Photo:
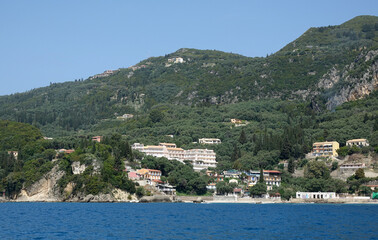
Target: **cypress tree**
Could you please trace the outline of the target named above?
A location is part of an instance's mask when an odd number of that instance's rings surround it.
[[[247,143],[247,140],[246,135],[244,129],[242,129],[239,139],[239,141],[242,145],[243,144]]]
[[[288,162],[288,172],[290,173],[294,173],[295,169],[294,161],[293,158],[290,158]]]
[[[260,174],[259,183],[264,183],[264,177],[263,172],[263,168],[260,168]]]

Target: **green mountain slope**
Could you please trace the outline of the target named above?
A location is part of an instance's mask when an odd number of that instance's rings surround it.
[[[23,93],[0,97],[0,118],[33,124],[41,128],[43,132],[52,136],[66,135],[78,130],[90,130],[93,125],[105,119],[112,119],[127,112],[135,114],[148,111],[155,105],[163,103],[196,106],[207,106],[263,99],[302,100],[311,101],[314,109],[319,110],[326,107],[333,109],[341,103],[361,98],[377,89],[378,55],[377,47],[378,37],[378,16],[359,16],[341,25],[310,29],[297,39],[276,53],[265,58],[250,58],[235,54],[209,50],[181,49],[165,56],[149,58],[129,68],[116,71],[108,76],[93,78],[81,81],[52,84],[48,87],[36,89]]]

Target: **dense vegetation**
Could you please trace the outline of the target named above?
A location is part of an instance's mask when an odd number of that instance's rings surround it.
[[[63,139],[60,141],[53,141],[35,138],[41,135],[34,127],[18,123],[1,121],[0,132],[6,132],[7,134],[10,146],[17,146],[18,155],[17,159],[6,151],[0,151],[0,190],[5,192],[8,197],[15,198],[22,188],[27,188],[40,179],[55,166],[64,171],[64,176],[59,180],[58,184],[62,194],[68,194],[63,191],[69,182],[74,184],[73,191],[64,197],[72,197],[69,195],[106,193],[116,187],[134,194],[136,190],[135,183],[128,179],[127,175],[123,170],[125,169],[124,162],[126,159],[132,161],[133,157],[131,149],[126,141],[122,140],[120,135],[115,135],[104,139],[103,144],[92,142],[90,138],[81,138]],[[73,174],[71,165],[76,161],[87,166],[85,171],[81,174]],[[70,154],[60,153],[57,150],[63,147],[71,147],[75,149],[75,152]],[[7,148],[8,145],[2,145],[3,150],[13,150],[13,147]],[[28,140],[27,142],[18,143],[21,137]],[[31,129],[32,131],[24,132],[25,129]],[[13,128],[15,124],[20,128]]]
[[[342,79],[331,89],[318,89],[317,82],[332,68],[343,69],[347,64],[356,63],[358,64],[345,75],[359,76],[367,71],[368,67],[374,65],[377,59],[365,61],[360,57],[371,50],[377,49],[378,36],[377,32],[378,18],[374,16],[360,16],[341,25],[309,29],[305,34],[276,53],[264,58],[250,58],[235,54],[209,50],[181,49],[165,56],[146,59],[132,68],[122,69],[110,76],[64,83],[51,83],[48,87],[32,90],[28,92],[0,97],[0,118],[31,124],[41,129],[45,135],[52,137],[71,135],[80,130],[86,130],[105,119],[112,119],[125,113],[137,114],[148,111],[153,107],[161,103],[166,103],[201,106],[230,103],[261,99],[278,98],[283,100],[307,98],[312,104],[313,109],[320,110],[328,98],[336,94],[346,84]],[[171,63],[167,60],[180,56],[186,62],[180,63]],[[307,96],[300,91],[311,92]]]
[[[177,191],[186,194],[204,194],[209,180],[204,174],[194,172],[189,164],[143,156],[131,151],[129,143],[157,144],[161,142],[173,142],[184,149],[195,148],[208,148],[216,151],[218,164],[216,171],[235,169],[244,171],[262,169],[282,169],[281,160],[289,161],[288,172],[284,172],[282,185],[278,190],[284,198],[291,197],[296,190],[317,191],[355,192],[368,179],[360,176],[352,178],[346,183],[330,178],[328,170],[338,168],[333,162],[319,163],[308,161],[304,155],[310,151],[314,141],[336,140],[343,146],[339,151],[341,156],[359,152],[370,154],[378,144],[378,91],[372,92],[367,98],[342,104],[331,111],[326,110],[326,101],[349,83],[342,79],[330,89],[319,88],[318,81],[332,69],[347,69],[344,76],[352,76],[358,80],[372,66],[377,64],[377,57],[367,60],[363,56],[378,47],[378,18],[373,16],[360,16],[341,25],[309,29],[305,34],[276,53],[264,58],[253,58],[217,51],[189,49],[181,49],[165,56],[146,59],[132,68],[121,69],[111,76],[57,84],[23,93],[0,97],[0,133],[0,190],[4,189],[11,198],[23,188],[29,186],[55,167],[65,172],[64,177],[59,180],[60,192],[70,197],[65,188],[71,183],[75,183],[71,194],[94,194],[109,192],[114,187],[142,195],[143,191],[127,178],[123,170],[125,161],[136,168],[140,166],[162,170],[163,178],[177,187]],[[361,149],[350,149],[344,146],[347,139],[368,138],[372,147]],[[221,145],[202,145],[195,142],[204,137],[222,139]],[[82,174],[73,174],[71,165],[75,162],[89,166]],[[293,178],[291,174],[297,168],[305,168],[306,178]],[[106,136],[102,144],[94,143],[90,140],[93,135]],[[55,154],[59,148],[76,149],[72,154]],[[229,122],[233,118],[243,119],[245,125],[237,127]],[[125,113],[134,114],[134,118],[127,120],[115,119]],[[172,63],[169,59],[181,57],[184,63]],[[225,182],[220,188],[226,193],[231,188]],[[6,152],[11,150],[20,153],[17,159]],[[48,141],[43,139],[42,135],[55,138]],[[265,190],[256,188],[255,194]],[[353,68],[345,68],[353,62]]]

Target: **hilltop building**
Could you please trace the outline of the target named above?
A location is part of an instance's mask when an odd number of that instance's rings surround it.
[[[118,116],[117,119],[120,119],[125,120],[133,118],[135,116],[132,114],[123,114],[122,116]]]
[[[168,59],[168,62],[171,63],[184,63],[185,62],[183,58],[179,57],[175,57],[177,58],[172,58]]]
[[[100,143],[102,141],[103,137],[101,136],[94,136],[93,138],[92,136],[92,141],[95,141]]]
[[[57,151],[60,153],[63,153],[70,154],[76,151],[73,149],[61,149]]]
[[[336,157],[338,156],[337,151],[338,148],[339,150],[339,143],[335,141],[331,141],[333,142],[315,142],[313,145],[313,149],[311,153],[311,157]]]
[[[221,142],[221,140],[216,138],[201,138],[200,140],[199,138],[199,143],[202,144],[220,144]]]
[[[13,156],[16,161],[18,158],[18,151],[8,151],[8,154]]]
[[[104,77],[105,77],[109,76],[119,71],[120,70],[107,70],[103,72],[104,73],[93,75],[95,76],[90,77],[91,81],[93,79]]]
[[[369,146],[369,144],[367,140],[368,139],[351,139],[353,140],[349,140],[346,142],[346,146],[352,147],[353,146],[362,147]]]
[[[242,124],[242,120],[236,119],[231,119],[231,123],[238,124]]]

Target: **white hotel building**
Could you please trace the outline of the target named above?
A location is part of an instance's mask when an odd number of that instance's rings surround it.
[[[137,143],[132,144],[132,149],[145,153],[147,155],[158,157],[164,157],[170,160],[177,160],[183,162],[186,160],[191,162],[195,171],[200,171],[203,169],[207,169],[210,167],[215,168],[217,164],[216,159],[216,155],[213,150],[203,149],[195,149],[185,150],[181,148],[177,148],[175,144],[169,143],[160,143],[159,146],[153,145],[144,146],[143,144]]]

